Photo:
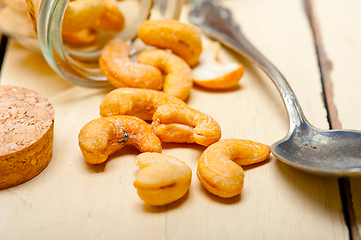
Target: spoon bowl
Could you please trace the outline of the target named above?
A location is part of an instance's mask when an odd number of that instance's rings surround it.
[[[271,145],[271,151],[278,159],[292,166],[307,172],[316,173],[314,174],[342,177],[348,177],[357,175],[361,175],[361,133],[357,131],[335,130],[322,130],[313,127],[305,123],[290,131],[287,136]]]
[[[346,177],[355,176],[361,176],[361,132],[354,130],[321,130],[314,127],[308,122],[294,93],[290,86],[284,77],[269,60],[264,57],[245,37],[241,32],[237,23],[233,21],[231,12],[223,7],[213,0],[194,0],[190,5],[189,19],[192,23],[199,26],[204,33],[210,37],[217,40],[227,47],[244,56],[255,63],[264,70],[276,86],[282,97],[289,117],[290,125],[288,134],[282,139],[272,144],[271,149],[272,154],[278,159],[287,164],[298,169],[309,173],[328,176]]]

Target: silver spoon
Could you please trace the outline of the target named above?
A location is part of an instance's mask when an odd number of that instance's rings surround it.
[[[233,21],[231,12],[221,6],[215,0],[194,0],[189,6],[189,18],[192,23],[199,26],[204,33],[210,37],[217,40],[227,47],[245,56],[260,66],[268,75],[273,81],[282,96],[289,117],[290,125],[288,134],[282,139],[271,145],[271,150],[272,154],[285,163],[298,169],[314,174],[328,176],[346,177],[355,176],[361,176],[361,132],[353,130],[323,130],[315,128],[308,122],[294,93],[286,80],[273,64],[268,60],[254,47],[250,43],[240,31],[239,26]]]

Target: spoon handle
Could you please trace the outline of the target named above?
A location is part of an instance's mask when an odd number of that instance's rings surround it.
[[[291,124],[290,129],[307,122],[300,105],[292,89],[284,77],[273,64],[260,53],[245,37],[241,32],[239,27],[236,22],[233,21],[231,12],[218,4],[215,0],[194,0],[189,6],[190,11],[189,15],[189,19],[193,24],[198,25],[205,34],[212,38],[217,40],[227,47],[244,56],[251,60],[261,67],[272,80],[278,89],[282,97],[287,110],[288,116]]]

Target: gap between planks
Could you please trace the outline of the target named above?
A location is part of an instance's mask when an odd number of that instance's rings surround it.
[[[305,11],[309,20],[311,27],[313,33],[316,51],[318,58],[319,67],[320,69],[324,103],[327,111],[327,117],[329,124],[330,129],[342,129],[342,125],[338,117],[337,109],[335,105],[334,100],[332,80],[330,74],[332,70],[332,62],[328,59],[323,47],[322,43],[322,39],[317,20],[314,14],[313,9],[313,0],[302,0],[305,8]],[[345,221],[349,230],[350,240],[361,240],[360,232],[358,230],[355,212],[353,207],[352,196],[350,185],[350,182],[348,178],[339,178],[338,182]]]
[[[1,72],[2,64],[4,59],[6,47],[7,46],[8,38],[5,36],[0,34],[0,74]]]

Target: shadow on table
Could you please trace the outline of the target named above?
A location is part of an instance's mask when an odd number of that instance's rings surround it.
[[[240,82],[239,84],[233,87],[226,89],[218,89],[220,90],[214,89],[210,89],[196,85],[193,86],[193,88],[199,91],[201,91],[209,93],[225,93],[237,91],[241,89],[242,89],[241,84]]]
[[[189,196],[189,191],[187,191],[187,192],[184,196],[177,200],[171,203],[164,206],[154,206],[147,204],[144,203],[143,207],[145,212],[152,213],[161,213],[173,210],[178,208],[182,205],[188,200]]]
[[[277,167],[279,171],[279,175],[284,183],[290,187],[290,189],[294,190],[295,198],[298,195],[302,196],[304,203],[305,204],[316,207],[321,211],[325,211],[327,213],[330,211],[342,215],[342,206],[339,192],[338,181],[337,177],[324,177],[310,174],[291,167],[284,163],[278,160],[276,160]]]
[[[119,160],[124,156],[128,156],[126,157],[132,156],[135,158],[139,153],[140,155],[140,151],[135,148],[136,147],[129,145],[127,145],[120,149],[116,152],[110,155],[106,161],[102,163],[98,164],[91,164],[87,163],[86,165],[89,171],[90,171],[94,173],[99,173],[104,172],[108,163],[114,160]]]
[[[229,198],[222,198],[211,193],[204,187],[200,184],[199,185],[200,191],[211,200],[218,203],[226,205],[231,205],[239,203],[241,200],[241,194],[239,194],[233,197]]]

